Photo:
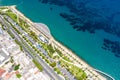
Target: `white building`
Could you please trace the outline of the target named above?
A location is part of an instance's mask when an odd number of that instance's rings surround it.
[[[4,59],[5,61],[5,56],[4,58],[1,54],[0,56],[0,61],[1,63]]]
[[[9,54],[3,47],[2,49],[7,56],[9,56]]]
[[[39,38],[42,42],[47,43],[48,43],[48,39],[47,41],[42,35],[39,35]]]

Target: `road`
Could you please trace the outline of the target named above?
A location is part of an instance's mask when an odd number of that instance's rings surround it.
[[[11,25],[7,22],[6,21],[3,17],[2,19],[2,16],[0,16],[0,20],[7,28],[8,26],[8,30],[12,33],[13,33],[16,39],[22,44],[23,48],[27,53],[28,51],[28,53],[31,57],[39,62],[42,66],[44,70],[52,79],[53,80],[63,80],[63,78],[62,78],[56,73],[54,71],[48,64],[47,66],[47,63],[39,56],[37,54],[33,49],[34,48],[31,48],[21,36],[15,31]],[[33,54],[34,52],[34,56]]]

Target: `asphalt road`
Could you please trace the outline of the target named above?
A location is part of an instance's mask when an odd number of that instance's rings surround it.
[[[12,27],[8,22],[5,22],[7,21],[0,16],[0,20],[7,28],[8,26],[8,30],[13,33],[16,39],[21,43],[22,43],[22,45],[24,49],[32,58],[36,60],[42,65],[44,70],[52,79],[53,80],[63,80],[63,78],[62,78],[56,73],[55,73],[53,69],[48,65],[47,64],[44,60],[43,62],[43,59],[39,56],[37,54],[26,42],[22,37],[21,39],[21,37]],[[34,56],[33,54],[34,52]],[[32,53],[31,54],[31,52],[32,52]]]

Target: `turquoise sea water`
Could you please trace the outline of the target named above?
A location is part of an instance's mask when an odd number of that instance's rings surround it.
[[[120,57],[116,57],[112,52],[102,49],[101,47],[103,44],[103,42],[104,38],[108,38],[107,39],[120,41],[120,38],[119,38],[115,36],[105,32],[102,30],[97,30],[95,34],[91,34],[88,32],[77,31],[71,27],[71,25],[64,19],[60,16],[59,17],[59,13],[63,12],[70,13],[69,9],[68,8],[64,6],[60,7],[55,5],[45,4],[40,3],[39,0],[22,0],[24,1],[19,0],[13,1],[15,0],[0,0],[0,5],[17,5],[17,9],[21,11],[27,17],[31,19],[32,21],[37,22],[41,22],[47,24],[49,28],[51,32],[51,33],[55,38],[55,39],[59,41],[76,53],[76,55],[77,55],[84,60],[93,67],[102,71],[110,75],[116,79],[116,80],[120,80]],[[52,11],[51,9],[52,7]]]

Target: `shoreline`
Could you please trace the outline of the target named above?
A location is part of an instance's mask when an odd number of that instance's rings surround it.
[[[104,79],[104,77],[100,75],[100,74],[93,70],[96,68],[94,68],[88,64],[88,63],[83,60],[78,56],[71,50],[63,44],[55,39],[51,34],[51,37],[45,36],[47,35],[43,34],[45,33],[40,31],[44,36],[51,40],[51,43],[54,45],[58,48],[62,50],[64,50],[65,53],[64,54],[68,55],[72,55],[75,59],[78,59],[76,60],[83,64],[83,67],[87,68],[91,70],[92,70],[93,73],[99,77],[101,78],[99,79],[105,80],[107,79]],[[17,9],[15,8],[18,6],[15,5],[13,6],[6,6],[9,8],[13,11],[12,9],[16,10],[16,12],[14,12],[21,16],[25,18],[24,19],[27,21],[25,22],[30,22],[30,26],[31,24],[34,25],[33,28],[35,26],[33,22],[28,18],[23,15],[25,14],[23,14]],[[43,22],[43,24],[44,24],[44,23]],[[49,28],[48,27],[48,29],[49,29]],[[66,54],[66,53],[67,53],[68,54]]]

